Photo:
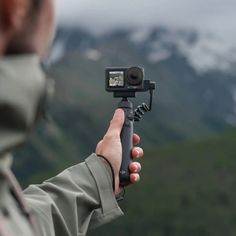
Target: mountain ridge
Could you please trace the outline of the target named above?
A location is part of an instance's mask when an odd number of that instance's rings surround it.
[[[133,43],[138,47],[141,47],[144,54],[150,62],[155,63],[169,58],[173,54],[177,53],[180,54],[187,59],[190,65],[199,73],[205,73],[209,71],[222,71],[225,73],[235,74],[234,67],[236,63],[236,55],[235,57],[236,48],[219,37],[209,32],[203,33],[196,30],[186,29],[182,28],[178,29],[170,29],[163,26],[147,28],[115,29],[100,35],[94,34],[85,29],[76,27],[67,28],[59,27],[52,54],[52,61],[60,59],[65,53],[75,49],[81,52],[87,49],[94,49],[102,43],[110,40],[123,38]],[[59,54],[58,51],[62,51]]]

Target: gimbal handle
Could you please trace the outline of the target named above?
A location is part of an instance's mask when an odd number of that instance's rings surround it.
[[[118,107],[124,110],[125,114],[125,121],[122,130],[121,134],[122,152],[122,161],[119,176],[120,174],[120,184],[121,186],[125,186],[129,184],[130,182],[130,173],[129,166],[132,161],[132,152],[131,154],[133,147],[133,126],[134,122],[133,111],[133,103],[126,98],[123,98],[121,102],[119,103]]]

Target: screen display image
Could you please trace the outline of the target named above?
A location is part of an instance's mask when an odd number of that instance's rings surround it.
[[[124,72],[122,71],[110,71],[109,74],[109,87],[124,87]]]

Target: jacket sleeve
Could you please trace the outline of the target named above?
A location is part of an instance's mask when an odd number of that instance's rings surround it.
[[[42,235],[53,236],[63,236],[86,235],[88,229],[95,228],[114,219],[123,214],[116,201],[112,187],[112,173],[110,167],[105,165],[101,159],[94,154],[86,159],[84,163],[79,164],[67,169],[57,176],[47,181],[40,185],[31,185],[24,191],[25,197],[32,210]]]

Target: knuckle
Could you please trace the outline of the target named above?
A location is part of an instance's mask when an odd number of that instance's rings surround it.
[[[116,116],[111,120],[110,124],[119,125],[123,124],[124,120],[122,116]]]
[[[106,141],[115,140],[119,138],[120,138],[119,133],[117,132],[111,132],[113,133],[110,132],[106,134],[105,133],[104,140]]]
[[[103,138],[103,140],[107,140],[108,139],[109,140],[112,136],[109,132],[105,134]]]

